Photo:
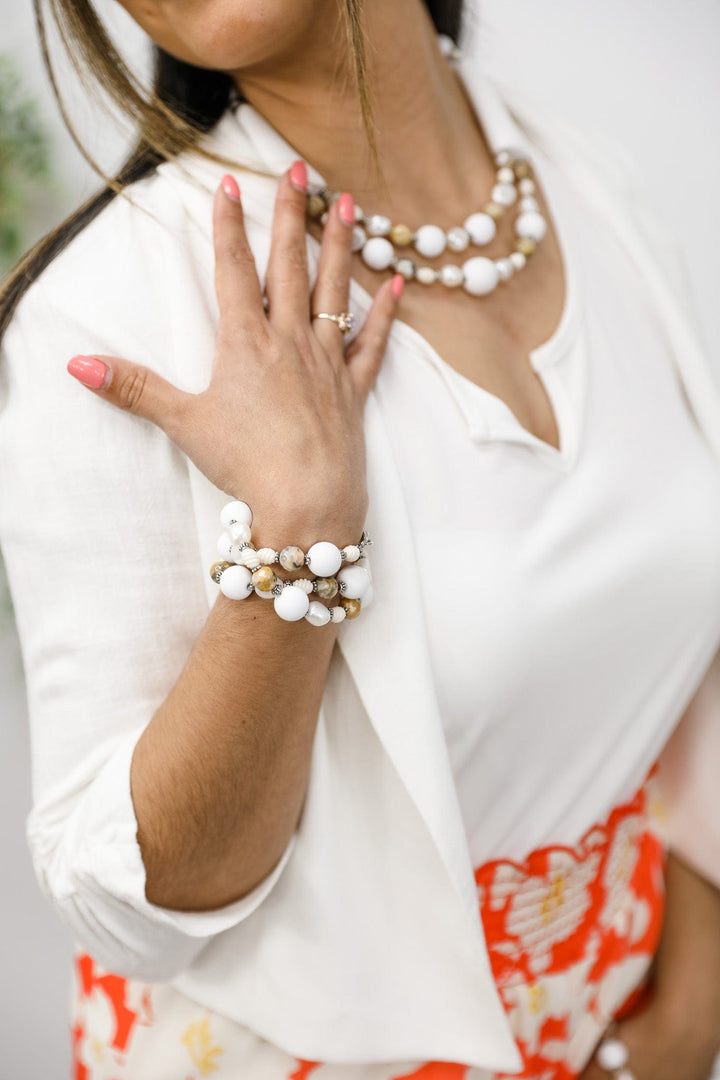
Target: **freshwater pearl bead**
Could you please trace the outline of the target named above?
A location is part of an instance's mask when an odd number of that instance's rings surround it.
[[[220,537],[217,544],[217,552],[221,559],[233,561],[232,556],[233,541],[232,538],[228,532],[223,532]]]
[[[340,606],[337,606],[330,609],[331,615],[331,621],[334,623],[339,623],[343,621],[346,616],[346,612],[344,607]]]
[[[499,183],[494,186],[492,190],[492,200],[499,205],[505,207],[509,207],[516,201],[517,193],[512,183]]]
[[[280,564],[286,571],[293,571],[302,568],[305,564],[305,554],[299,547],[292,545],[288,545],[281,550],[279,560]]]
[[[230,550],[230,559],[234,564],[247,565],[242,558],[244,552],[248,549],[244,546],[234,543]]]
[[[343,595],[347,598],[352,599],[361,599],[366,591],[370,583],[370,577],[368,571],[364,567],[356,566],[352,566],[344,568],[338,572],[337,577],[338,582],[342,582],[345,586]]]
[[[235,522],[229,526],[229,532],[235,543],[240,544],[249,543],[251,536],[251,532],[249,526],[244,523]]]
[[[448,248],[454,252],[461,252],[467,249],[470,242],[470,236],[467,230],[459,225],[448,230],[446,235]]]
[[[257,550],[257,556],[260,563],[267,565],[273,564],[276,560],[277,553],[274,549],[267,547]]]
[[[221,575],[219,584],[221,592],[230,599],[236,600],[245,599],[253,589],[252,580],[252,575],[246,567],[234,565],[227,568]]]
[[[463,284],[464,278],[463,270],[459,266],[452,264],[447,264],[439,270],[439,276],[442,283],[446,286],[452,288],[457,287]]]
[[[359,547],[355,545],[346,546],[341,553],[344,556],[343,561],[354,563],[360,558],[361,553]]]
[[[520,213],[529,212],[539,212],[539,204],[536,198],[532,196],[526,196],[520,199],[519,207]]]
[[[515,270],[520,270],[524,268],[527,260],[524,254],[519,251],[514,251],[509,255],[509,259],[512,265]]]
[[[397,224],[391,230],[390,237],[393,244],[400,247],[408,246],[412,241],[413,234],[411,229],[407,225],[401,224]]]
[[[512,159],[511,155],[508,150],[500,150],[495,156],[495,163],[497,167],[502,167],[510,163]]]
[[[426,258],[433,258],[439,256],[445,250],[446,244],[446,238],[445,233],[439,226],[428,224],[420,227],[415,234],[415,246],[417,251]]]
[[[608,1071],[613,1071],[624,1067],[628,1061],[628,1051],[624,1043],[617,1039],[608,1038],[603,1041],[598,1048],[596,1056],[598,1064],[604,1069]]]
[[[225,504],[220,513],[220,522],[226,529],[236,522],[251,526],[253,517],[251,509],[245,502],[238,500],[233,500]]]
[[[268,592],[272,590],[277,583],[277,576],[270,566],[260,566],[252,575],[252,584],[257,589]]]
[[[346,618],[351,619],[355,618],[360,614],[361,608],[361,604],[358,599],[348,598],[347,599],[343,598],[340,603],[345,612]]]
[[[462,268],[465,276],[464,287],[471,295],[480,296],[490,294],[498,283],[498,272],[495,263],[491,260],[482,256],[477,256],[465,262]]]
[[[543,239],[545,235],[547,226],[545,221],[541,214],[536,212],[531,211],[520,214],[516,220],[515,225],[515,232],[519,237],[531,239],[537,243]]]
[[[338,594],[338,581],[333,577],[320,577],[316,580],[315,587],[315,591],[317,595],[323,599],[332,599]]]
[[[534,195],[536,190],[534,181],[529,178],[519,179],[518,186],[519,191],[522,196],[530,196]]]
[[[329,609],[323,604],[318,601],[311,601],[305,618],[312,626],[321,626],[325,625],[331,621],[331,617]]]
[[[389,268],[394,257],[394,249],[390,241],[382,237],[373,237],[367,241],[362,250],[362,259],[371,269],[382,270]]]
[[[372,237],[385,237],[390,233],[392,226],[392,222],[387,216],[375,214],[369,217],[366,221],[366,226],[368,234]]]
[[[509,280],[513,273],[513,267],[509,259],[510,258],[500,258],[494,261],[498,274],[498,276],[501,281],[505,281]]]
[[[361,250],[367,241],[367,236],[364,229],[359,225],[355,225],[353,228],[352,241],[352,251],[356,252]]]
[[[399,273],[407,280],[411,280],[415,275],[415,264],[410,258],[400,258],[395,261],[395,270]]]
[[[429,285],[434,283],[437,279],[437,275],[434,268],[426,266],[417,268],[416,273],[417,280],[423,284]]]
[[[287,621],[297,621],[305,617],[309,608],[309,602],[307,594],[301,589],[293,585],[283,587],[282,592],[274,598],[274,608],[279,617]]]
[[[308,564],[314,575],[328,577],[334,575],[341,565],[342,561],[340,549],[335,544],[325,541],[314,543],[309,549],[307,555]]]
[[[477,246],[482,246],[491,242],[494,238],[496,234],[496,225],[494,219],[489,214],[482,212],[478,212],[470,215],[464,222],[464,228],[468,233],[473,244]]]

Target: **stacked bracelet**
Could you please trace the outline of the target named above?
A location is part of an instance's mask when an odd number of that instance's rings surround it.
[[[247,504],[235,499],[223,507],[219,518],[225,529],[217,543],[220,560],[211,565],[210,576],[230,599],[244,599],[254,591],[263,598],[273,599],[276,613],[286,621],[297,621],[302,618],[316,626],[341,622],[346,618],[355,618],[360,613],[362,600],[369,602],[371,594],[370,574],[365,567],[351,565],[364,557],[365,549],[373,542],[365,531],[358,543],[341,548],[327,541],[316,542],[306,552],[294,545],[288,545],[279,551],[268,547],[256,549],[251,541],[252,512]],[[277,563],[290,572],[307,566],[315,572],[316,577],[282,580],[271,567]],[[309,598],[312,593],[323,599],[331,599],[340,593],[340,604],[330,607]],[[351,563],[342,570],[343,563]]]
[[[635,1080],[635,1075],[628,1066],[629,1058],[629,1052],[627,1046],[615,1033],[613,1027],[612,1032],[605,1035],[596,1049],[594,1057],[595,1062],[599,1067],[612,1076],[614,1080]]]

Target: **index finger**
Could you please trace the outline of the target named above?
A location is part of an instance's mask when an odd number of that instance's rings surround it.
[[[257,320],[266,318],[263,306],[262,290],[258,276],[254,256],[247,238],[239,189],[236,180],[229,174],[225,174],[215,194],[213,209],[213,223],[215,266],[215,289],[222,321],[229,320],[236,325],[246,325]]]

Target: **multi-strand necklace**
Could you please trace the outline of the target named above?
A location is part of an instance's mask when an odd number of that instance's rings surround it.
[[[408,281],[417,281],[426,286],[439,281],[448,288],[462,287],[471,295],[482,296],[491,293],[500,282],[508,281],[515,272],[523,269],[548,229],[539,208],[531,165],[525,156],[510,148],[497,150],[494,159],[496,174],[490,197],[480,209],[470,214],[462,224],[445,229],[435,224],[423,224],[414,230],[381,214],[368,214],[356,204],[352,248],[372,270],[399,273]],[[494,240],[500,220],[511,207],[515,207],[513,251],[498,259],[476,254],[461,262],[449,262],[438,268],[417,262],[408,252],[411,247],[423,258],[435,258],[448,251],[457,257],[471,246],[484,247]],[[307,213],[324,227],[329,206],[341,193],[325,187],[317,187],[308,192]],[[458,59],[458,51],[453,41],[440,37],[441,49],[450,60]]]

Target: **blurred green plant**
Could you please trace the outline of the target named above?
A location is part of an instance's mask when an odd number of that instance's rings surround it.
[[[0,271],[4,272],[17,260],[22,251],[26,222],[34,188],[50,179],[49,142],[36,101],[25,92],[20,78],[10,57],[0,52]]]

